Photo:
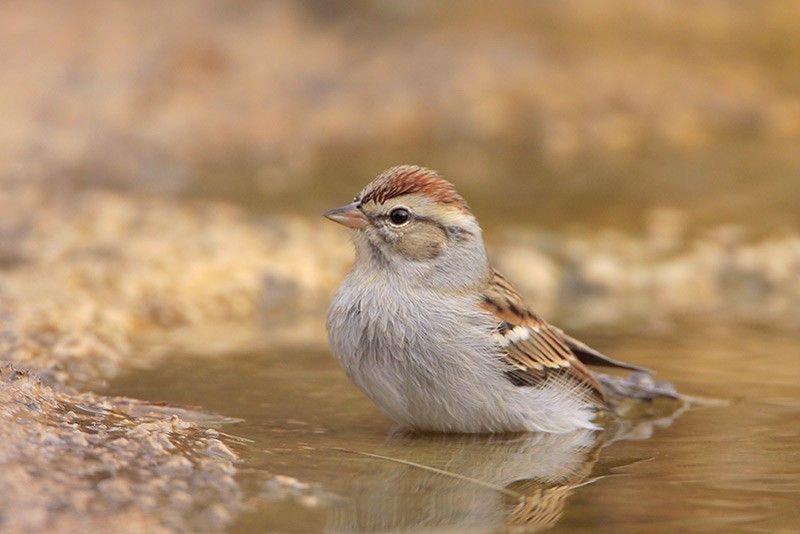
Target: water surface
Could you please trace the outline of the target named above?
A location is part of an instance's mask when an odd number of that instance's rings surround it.
[[[273,349],[216,358],[174,355],[153,368],[128,373],[110,386],[111,393],[202,407],[244,421],[223,430],[252,441],[233,445],[242,458],[240,480],[248,497],[248,508],[230,528],[235,532],[262,530],[290,532],[412,530],[475,532],[510,529],[517,531],[597,529],[610,532],[667,531],[798,531],[800,524],[800,374],[796,336],[744,329],[700,329],[657,336],[582,336],[610,354],[659,370],[659,378],[673,381],[683,393],[731,400],[728,404],[692,408],[675,419],[637,425],[625,438],[581,432],[560,436],[537,435],[481,436],[402,435],[350,384],[325,349]]]

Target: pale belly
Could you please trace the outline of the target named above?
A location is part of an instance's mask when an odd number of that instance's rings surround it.
[[[400,299],[392,305],[377,301],[372,293],[358,292],[356,297],[346,292],[353,290],[344,285],[334,298],[328,317],[329,338],[332,352],[355,384],[383,411],[402,426],[411,429],[469,433],[488,432],[535,431],[564,432],[579,428],[593,428],[591,408],[564,391],[552,388],[518,387],[506,378],[498,347],[490,334],[497,321],[471,302],[450,302],[446,308],[435,295],[417,295],[413,298]]]

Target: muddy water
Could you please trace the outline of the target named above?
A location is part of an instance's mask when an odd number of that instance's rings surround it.
[[[612,532],[665,531],[794,531],[800,528],[800,369],[796,336],[743,329],[707,329],[652,337],[583,335],[609,353],[659,370],[659,378],[671,380],[685,393],[728,400],[728,404],[694,407],[675,418],[640,424],[618,435],[577,433],[560,436],[532,435],[496,436],[410,436],[393,432],[393,426],[347,380],[324,349],[273,349],[216,358],[175,355],[153,368],[131,372],[110,385],[111,393],[202,407],[243,421],[223,429],[246,440],[234,446],[242,458],[240,479],[250,507],[230,528],[235,532],[258,530],[297,532],[414,530],[487,531],[514,529],[518,531],[596,529]]]

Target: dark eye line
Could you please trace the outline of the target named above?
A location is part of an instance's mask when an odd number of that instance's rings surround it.
[[[456,226],[448,226],[432,218],[419,216],[414,219],[420,222],[431,224],[438,228],[448,236],[458,241],[463,241],[474,236],[473,232],[467,229]]]
[[[435,219],[430,217],[420,216],[415,216],[415,220],[419,222],[431,224],[439,228],[444,231],[446,230],[446,227],[441,223]]]
[[[387,221],[391,222],[389,214],[375,214],[371,215],[367,215],[368,220],[375,222],[376,221]],[[416,220],[421,221],[425,219],[411,215]]]
[[[409,213],[413,219],[417,222],[427,223],[432,224],[444,230],[448,230],[448,228],[444,225],[433,218],[424,216],[416,215],[409,211]],[[390,214],[379,214],[370,216],[371,219],[376,220],[390,220]]]
[[[467,229],[455,226],[447,226],[433,218],[414,214],[409,211],[414,221],[420,223],[433,225],[439,229],[449,237],[454,239],[457,241],[464,241],[470,238],[474,237],[474,233]],[[389,220],[389,214],[379,214],[367,216],[372,221],[380,220],[385,221]],[[385,240],[384,236],[381,237]]]

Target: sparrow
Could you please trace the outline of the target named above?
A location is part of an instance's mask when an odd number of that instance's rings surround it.
[[[598,414],[611,410],[603,388],[586,366],[591,365],[636,370],[640,367],[613,360],[563,332],[537,315],[504,277],[490,266],[480,226],[463,197],[437,172],[420,166],[402,165],[385,170],[366,186],[351,203],[325,212],[324,216],[349,228],[355,250],[355,263],[333,296],[326,320],[331,351],[349,377],[384,413],[408,430],[460,433],[495,433],[529,431],[557,433],[600,428]]]

